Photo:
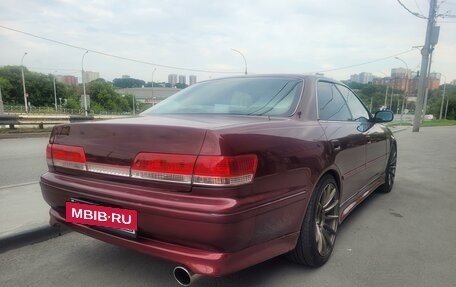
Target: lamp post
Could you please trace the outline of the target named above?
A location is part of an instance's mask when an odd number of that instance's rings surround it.
[[[392,88],[390,100],[390,104],[389,107],[390,105],[390,110],[394,112],[392,108],[393,101],[393,97],[394,93],[393,95],[393,90]]]
[[[444,85],[442,97],[440,112],[439,116],[439,120],[443,119],[442,118],[442,115],[444,103],[445,94],[446,86],[446,76],[442,74],[442,75],[445,79],[444,81]]]
[[[156,70],[156,68],[154,68],[152,72],[151,85],[152,99],[154,95],[154,81],[153,83],[154,78],[154,74]]]
[[[55,106],[55,110],[58,111],[57,97],[56,94],[56,78],[55,73],[58,71],[54,71],[53,78],[53,84],[54,94]]]
[[[398,57],[395,57],[395,59],[399,60],[405,64],[407,70],[406,71],[406,80],[405,93],[405,97],[403,101],[402,102],[401,109],[400,124],[402,124],[403,115],[404,107],[404,102],[406,106],[406,104],[408,96],[408,91],[409,69],[407,63],[402,59]]]
[[[87,109],[87,101],[86,92],[84,76],[84,59],[88,51],[87,51],[83,54],[81,62],[81,72],[83,88],[83,94],[84,108],[85,116],[89,115],[88,114]]]
[[[21,62],[21,72],[22,76],[23,92],[24,100],[25,110],[26,114],[28,112],[27,97],[26,89],[25,84],[24,69],[23,62],[24,58],[27,54],[27,52],[25,52],[22,57]]]
[[[245,75],[247,75],[247,64],[246,59],[242,52],[238,51],[240,50],[232,49],[234,51],[240,54],[242,57],[244,61],[245,67]]]

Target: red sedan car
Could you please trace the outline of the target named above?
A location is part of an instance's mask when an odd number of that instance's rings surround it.
[[[222,276],[286,253],[292,261],[311,266],[321,266],[328,260],[334,247],[338,226],[356,206],[375,190],[390,192],[394,181],[397,153],[396,142],[390,130],[381,123],[391,121],[394,115],[389,111],[380,111],[372,115],[352,91],[342,83],[319,76],[285,75],[263,75],[227,78],[201,82],[181,91],[142,113],[140,117],[59,125],[53,129],[47,149],[48,172],[40,180],[43,197],[50,206],[50,225],[64,224],[77,231],[101,240],[175,262],[180,266],[175,269],[176,280],[183,285],[190,284],[194,275]]]

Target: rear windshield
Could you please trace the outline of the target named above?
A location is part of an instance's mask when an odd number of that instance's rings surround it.
[[[284,116],[291,115],[294,111],[299,100],[302,89],[302,80],[291,78],[230,78],[209,81],[196,84],[189,87],[177,93],[142,113],[142,115],[159,114],[182,114],[186,113],[199,114],[222,114],[255,115]]]

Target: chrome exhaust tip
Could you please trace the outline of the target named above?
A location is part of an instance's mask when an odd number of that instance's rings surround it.
[[[195,274],[189,270],[185,267],[181,266],[178,266],[174,268],[173,273],[175,280],[182,286],[189,286],[201,275]]]

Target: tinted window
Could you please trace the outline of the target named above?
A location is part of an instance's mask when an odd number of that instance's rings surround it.
[[[369,113],[361,102],[357,97],[351,90],[346,87],[341,85],[337,85],[337,87],[343,96],[351,112],[352,116],[352,120],[357,121],[367,121],[369,118]]]
[[[292,114],[296,108],[302,89],[302,80],[291,78],[232,78],[209,81],[196,84],[179,92],[142,113],[145,114],[170,114],[180,113],[217,114],[263,115],[285,116]]]
[[[318,82],[317,90],[319,117],[321,120],[325,120],[344,121],[351,120],[351,115],[345,102],[345,101],[340,93],[332,83],[326,82]]]

